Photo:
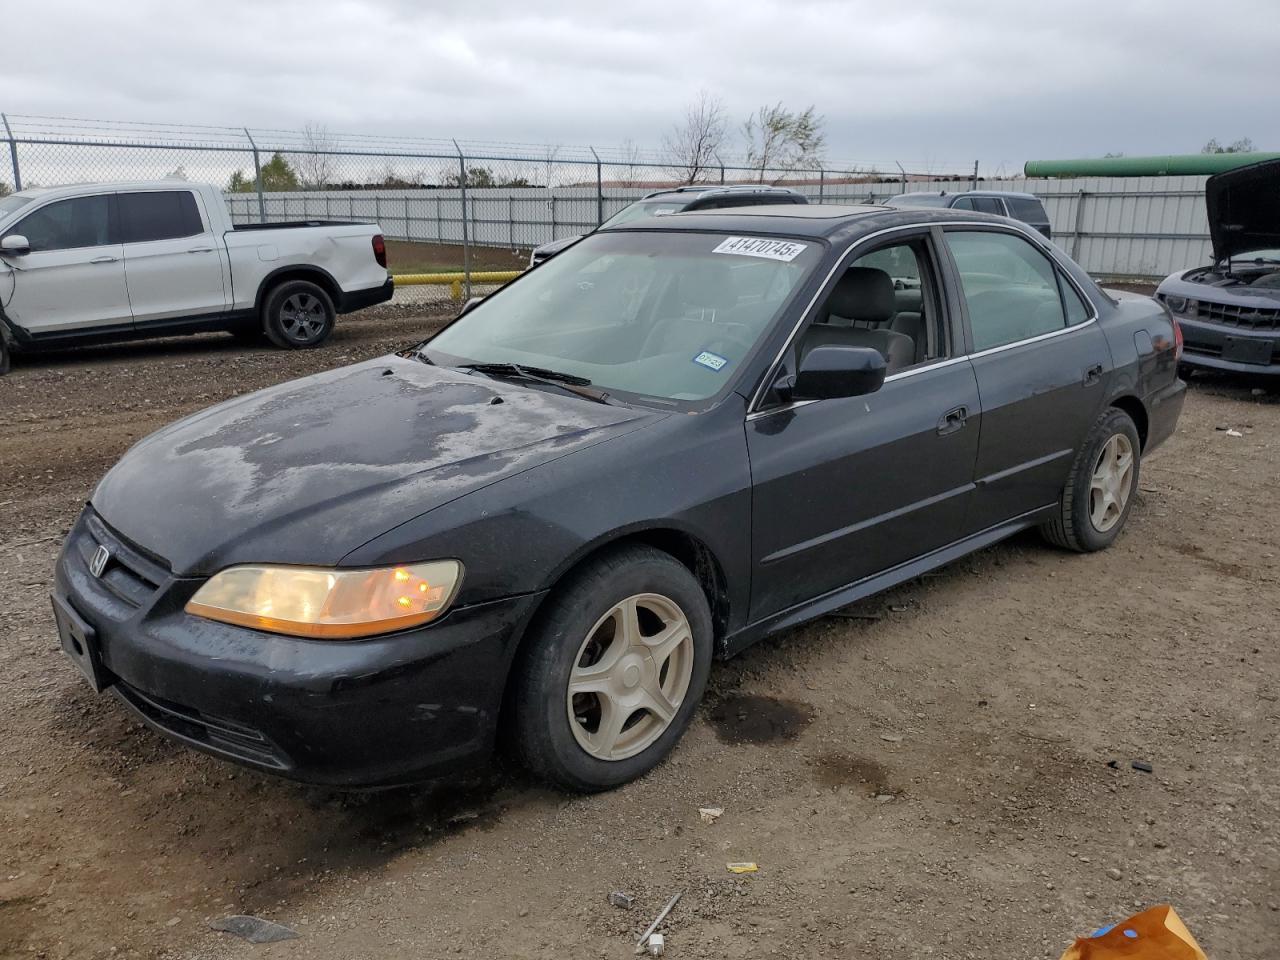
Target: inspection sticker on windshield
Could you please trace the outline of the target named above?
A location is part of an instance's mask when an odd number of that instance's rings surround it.
[[[728,363],[728,359],[718,355],[709,351],[703,351],[693,358],[693,362],[700,364],[714,371],[719,371]]]
[[[806,244],[789,241],[754,237],[729,237],[714,248],[713,253],[767,258],[784,262],[790,262],[806,249]]]

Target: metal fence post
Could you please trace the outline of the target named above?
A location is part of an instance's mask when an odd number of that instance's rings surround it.
[[[975,159],[972,180],[972,189],[976,190],[978,186],[979,172],[979,161]]]
[[[823,202],[825,198],[825,169],[819,166],[819,203]]]
[[[509,246],[513,250],[515,249],[514,234],[514,194],[509,193],[507,200],[507,216],[508,224]]]
[[[247,128],[243,128],[252,150],[255,172],[255,182],[258,201],[260,223],[266,223],[266,214],[264,192],[259,151],[252,136]]]
[[[0,120],[2,120],[9,143],[10,154],[14,177],[14,186],[15,192],[19,192],[23,189],[21,177],[16,143],[13,136],[6,114],[0,113]]]
[[[410,201],[407,193],[404,200],[405,240],[411,240],[410,223]]]
[[[1085,190],[1081,189],[1078,193],[1071,252],[1071,258],[1078,261],[1078,254],[1080,245],[1084,219],[1084,207],[1087,194]]]
[[[465,293],[467,300],[471,298],[470,242],[468,216],[467,177],[466,160],[455,138],[453,142],[459,158],[459,179],[462,215],[462,235],[463,241]]]
[[[603,194],[602,171],[601,161],[594,147],[589,147],[595,160],[596,172],[597,200],[597,227],[603,224]]]

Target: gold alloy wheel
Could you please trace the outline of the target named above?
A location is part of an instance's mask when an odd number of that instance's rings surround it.
[[[1090,498],[1090,521],[1099,533],[1106,533],[1119,522],[1132,491],[1134,476],[1134,451],[1130,440],[1125,434],[1115,434],[1109,439],[1100,452],[1091,477]]]
[[[566,702],[571,729],[579,745],[594,758],[616,762],[633,756],[651,746],[672,723],[689,689],[694,663],[693,637],[688,619],[676,602],[656,594],[638,594],[621,601],[598,620],[580,646],[568,682]]]

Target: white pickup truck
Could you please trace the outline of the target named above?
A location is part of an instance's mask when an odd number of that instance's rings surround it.
[[[394,291],[387,269],[385,244],[377,224],[323,221],[233,226],[219,188],[176,180],[150,182],[82,185],[28,190],[0,198],[0,340],[19,350],[113,340],[224,330],[245,338],[265,336],[282,349],[312,347],[329,337],[336,315],[388,300]]]

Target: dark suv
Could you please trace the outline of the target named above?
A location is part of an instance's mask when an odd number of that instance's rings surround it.
[[[764,185],[689,185],[654,192],[629,205],[604,222],[601,227],[612,227],[643,217],[668,215],[672,213],[762,204],[807,204],[807,198],[791,189]],[[538,265],[579,240],[582,234],[547,242],[533,249],[530,259],[530,267]]]
[[[894,207],[916,207],[923,206],[961,209],[1004,216],[1027,223],[1048,238],[1052,237],[1048,216],[1040,199],[1033,194],[1004,191],[971,191],[951,193],[943,192],[916,192],[898,195],[885,201],[886,205]]]

